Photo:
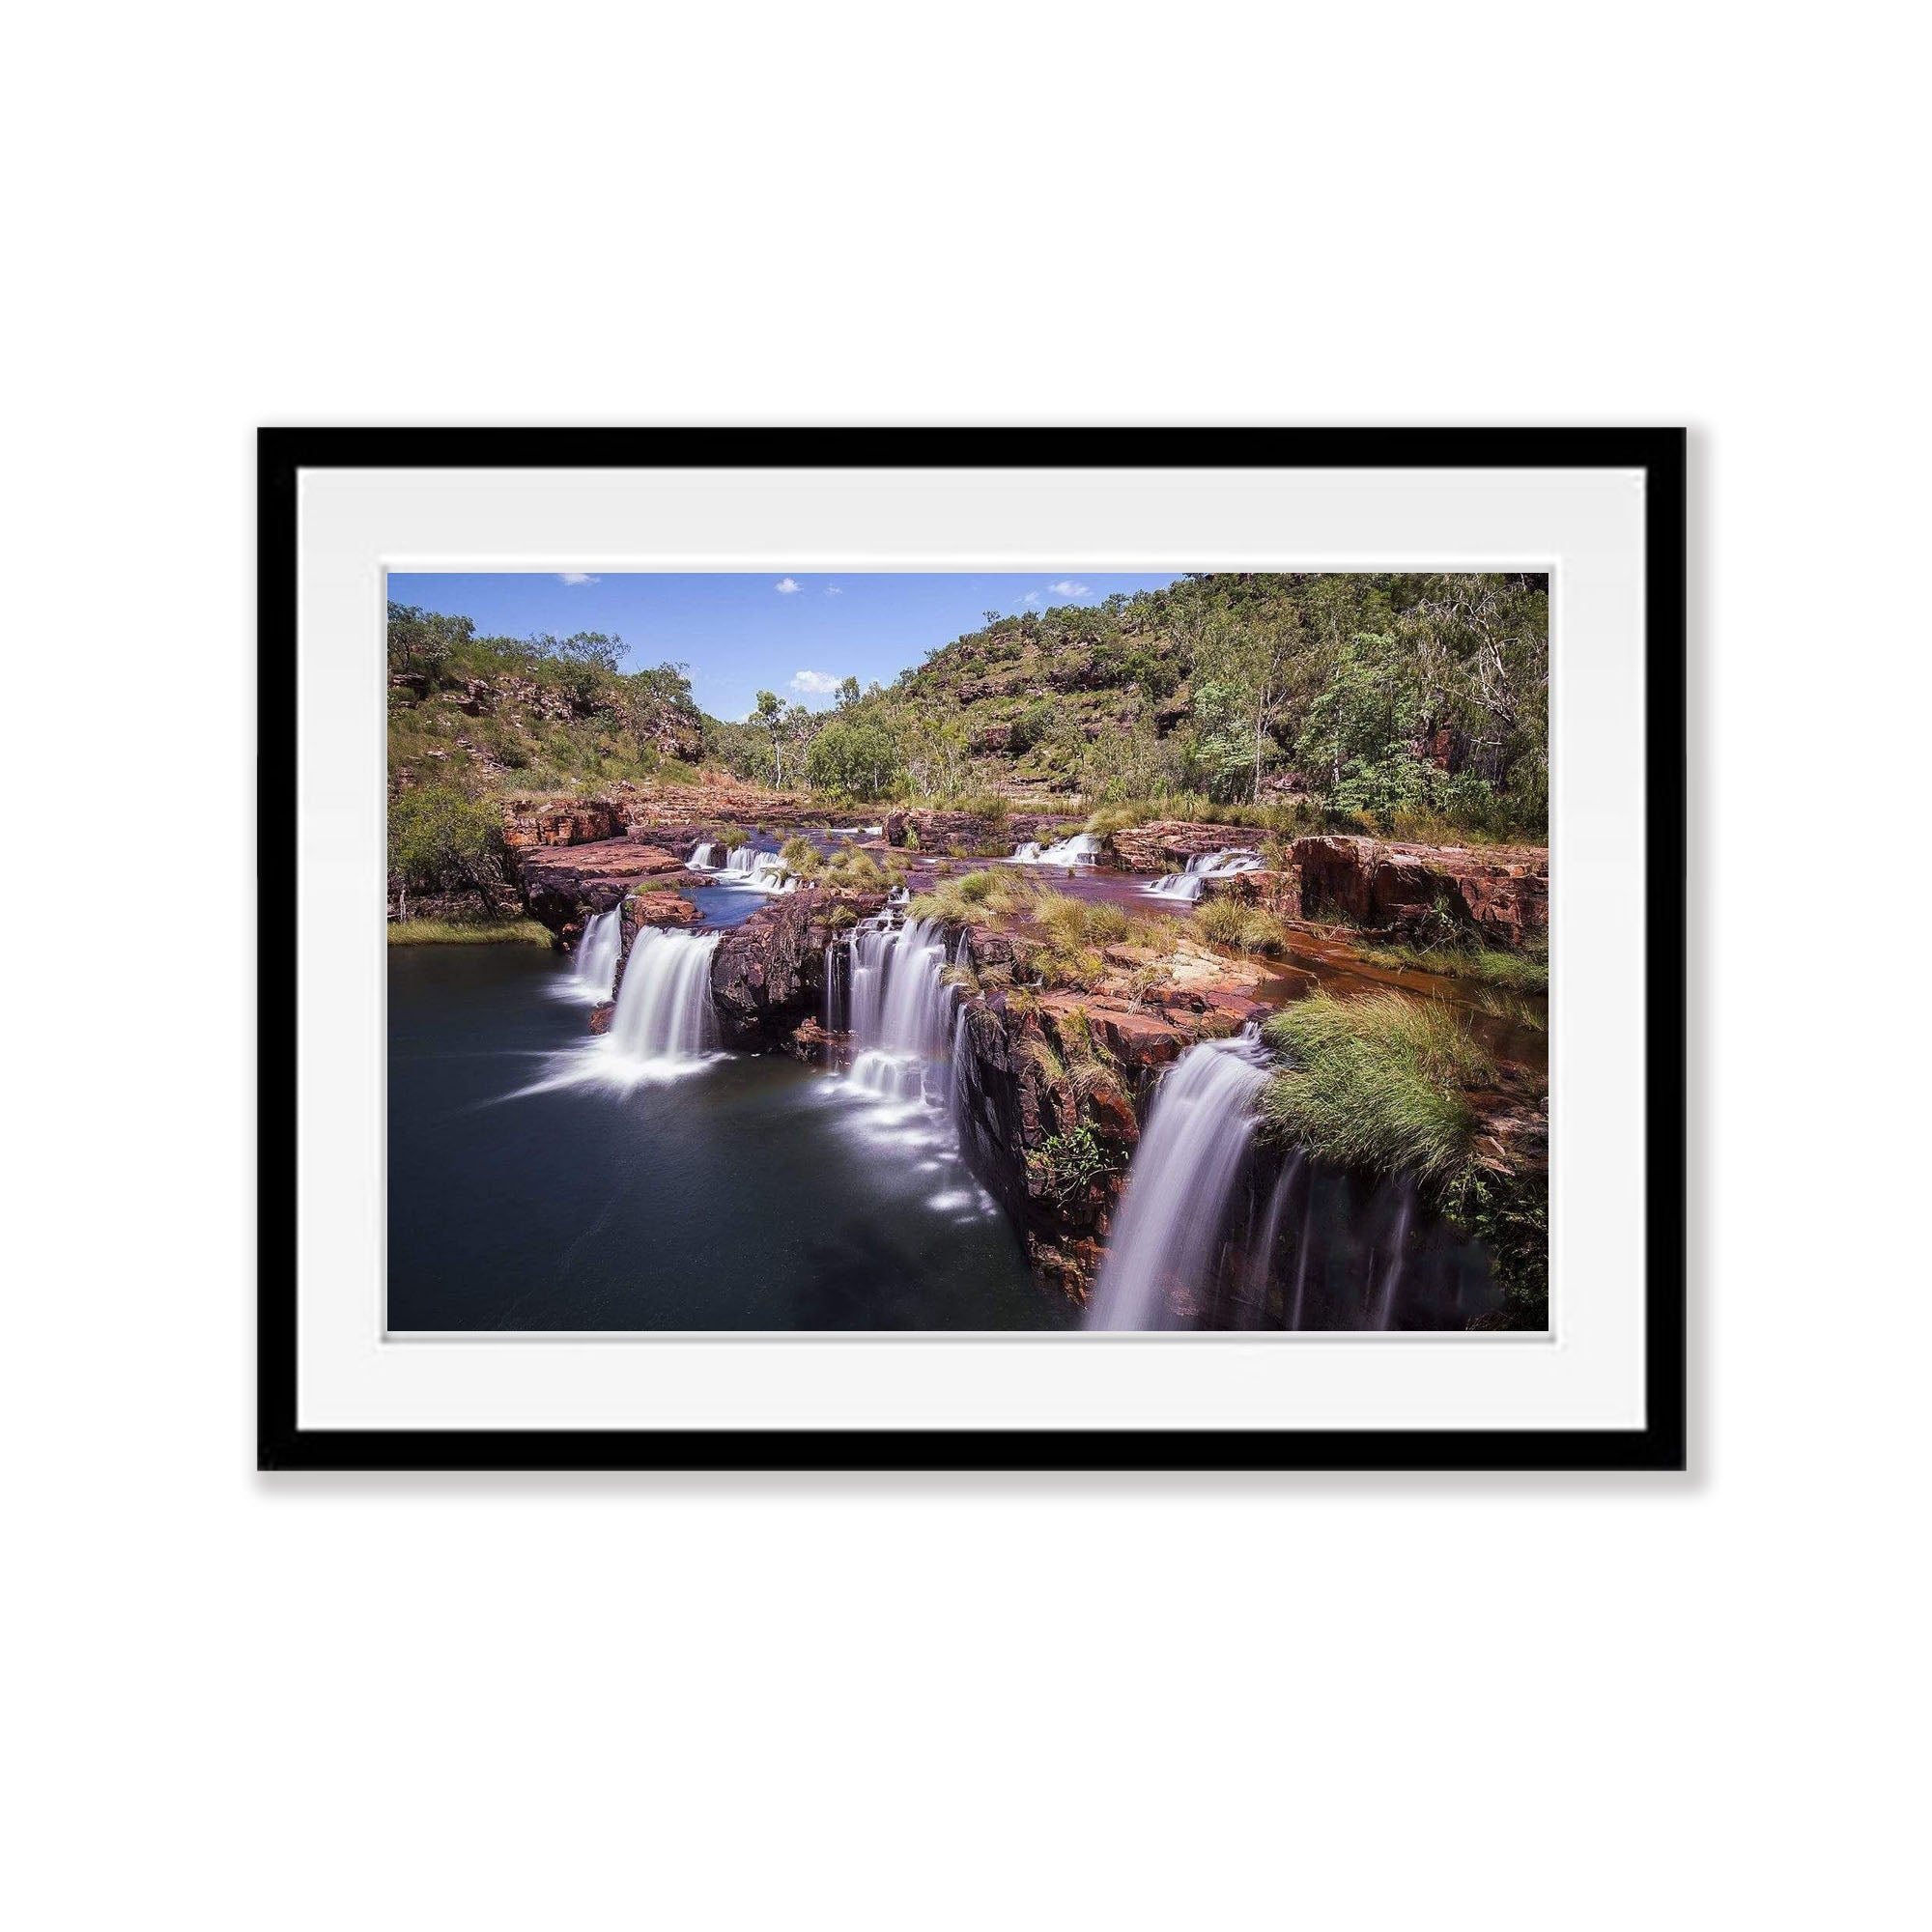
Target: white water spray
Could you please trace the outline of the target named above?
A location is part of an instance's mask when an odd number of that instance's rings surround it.
[[[745,844],[732,850],[719,876],[721,883],[774,894],[794,890],[797,882],[788,876],[783,861],[777,853],[765,852]]]

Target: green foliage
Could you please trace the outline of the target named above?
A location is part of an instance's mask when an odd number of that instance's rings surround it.
[[[1275,1132],[1337,1165],[1364,1172],[1412,1174],[1445,1198],[1460,1195],[1472,1178],[1475,1116],[1464,1090],[1494,1081],[1494,1069],[1451,1008],[1389,993],[1345,999],[1318,992],[1274,1015],[1264,1027],[1264,1039],[1286,1060],[1265,1090],[1264,1112]]]
[[[801,835],[794,835],[781,843],[779,856],[789,873],[803,880],[813,880],[823,871],[825,863],[808,839]]]
[[[996,828],[1006,825],[1009,812],[1009,806],[1006,797],[999,792],[983,789],[967,793],[958,800],[958,810],[984,821],[988,826]]]
[[[1046,1137],[1037,1150],[1030,1150],[1025,1156],[1029,1174],[1040,1190],[1065,1203],[1085,1193],[1092,1183],[1113,1166],[1090,1127],[1081,1122],[1068,1130]]]
[[[500,814],[497,807],[450,783],[424,782],[411,786],[390,800],[387,821],[387,860],[389,873],[412,891],[432,894],[473,889],[487,899],[489,888],[500,878],[503,843]]]
[[[1529,995],[1547,994],[1548,986],[1548,935],[1541,935],[1521,953],[1491,949],[1464,935],[1453,942],[1431,946],[1378,947],[1363,953],[1371,963],[1394,969],[1431,972],[1511,993]]]
[[[1472,1324],[1480,1329],[1543,1331],[1548,1328],[1548,1193],[1547,1173],[1539,1170],[1505,1175],[1480,1169],[1466,1184],[1457,1209],[1457,1220],[1491,1249],[1495,1279],[1503,1293],[1499,1308]]]
[[[1548,595],[1545,579],[1517,573],[1205,574],[1134,597],[1000,619],[934,653],[889,691],[864,698],[898,733],[916,718],[955,720],[970,746],[979,723],[1006,725],[1004,759],[1047,781],[1111,805],[1203,791],[1216,804],[1261,806],[1271,784],[1315,794],[1324,811],[1389,834],[1425,819],[1493,838],[1539,836],[1547,822]],[[907,763],[909,788],[916,796],[956,796],[963,787],[956,738],[943,757]]]
[[[1023,753],[1039,744],[1053,728],[1055,721],[1054,707],[1049,701],[1042,699],[1030,704],[1009,727],[1009,749],[1015,753]]]
[[[902,764],[892,734],[879,720],[861,716],[849,722],[836,720],[819,731],[810,744],[806,768],[808,779],[813,789],[867,801],[889,798],[902,778]]]

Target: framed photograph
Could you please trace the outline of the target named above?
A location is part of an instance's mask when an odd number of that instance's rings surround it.
[[[1685,438],[1680,430],[271,430],[259,435],[261,890],[259,1459],[262,1468],[1682,1468],[1686,1452],[1684,1194]]]

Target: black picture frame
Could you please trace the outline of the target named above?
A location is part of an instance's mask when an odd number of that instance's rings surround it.
[[[298,471],[317,468],[1169,467],[1208,468],[1611,468],[1645,471],[1646,1076],[1645,1425],[1630,1430],[993,1431],[325,1430],[300,1428],[297,1411],[296,1052],[290,1028],[258,1026],[257,1456],[260,1470],[1684,1470],[1687,1453],[1686,1091],[1686,433],[1678,428],[1411,429],[602,429],[265,428],[258,433],[258,860],[262,889],[285,893],[297,859],[295,756]],[[282,936],[264,924],[258,935],[258,989],[275,988],[279,1012],[293,1004],[295,965]]]

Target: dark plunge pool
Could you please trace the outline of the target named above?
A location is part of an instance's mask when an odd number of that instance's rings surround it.
[[[916,1100],[888,1102],[781,1058],[717,1055],[675,1078],[626,1086],[610,1081],[565,959],[521,946],[396,946],[388,952],[388,1323],[391,1330],[1061,1328],[1077,1325],[1078,1308],[1033,1279],[1009,1220],[963,1167],[945,1113]]]

